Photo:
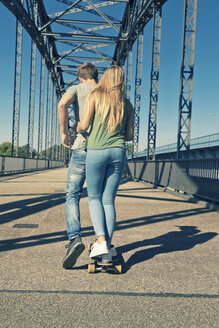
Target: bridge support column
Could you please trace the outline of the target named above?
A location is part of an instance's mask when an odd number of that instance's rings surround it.
[[[51,77],[51,73],[52,72],[48,71],[47,92],[47,98],[46,115],[46,119],[45,136],[45,144],[46,158],[48,158],[49,154],[48,149],[49,151],[50,143],[50,131],[51,113],[51,83],[52,85]]]
[[[177,148],[177,159],[179,159],[181,150],[190,150],[191,126],[192,102],[193,79],[194,69],[194,59],[195,43],[196,21],[197,4],[197,0],[184,0],[184,23],[183,34],[182,53],[181,66],[180,89],[179,105],[178,120],[178,125]]]
[[[21,87],[21,76],[22,70],[21,72],[22,64],[22,48],[23,32],[23,28],[21,23],[16,18],[16,43],[15,64],[14,89],[13,111],[12,135],[12,156],[18,156],[19,139],[20,119],[20,107]],[[23,0],[21,0],[22,6],[23,4]]]
[[[52,99],[51,116],[51,145],[50,143],[51,151],[51,160],[54,160],[55,152],[54,146],[55,146],[54,140],[55,132],[55,115],[57,102],[56,101],[56,87],[54,83],[53,86],[53,92]]]
[[[125,88],[126,86],[125,94],[127,99],[130,100],[131,92],[131,86],[132,68],[132,50],[131,48],[127,57],[126,66],[126,83]],[[130,142],[126,142],[126,147],[127,155],[129,155],[132,151],[132,143]]]
[[[40,82],[40,88],[39,107],[39,114],[38,133],[38,157],[40,157],[42,153],[42,143],[43,139],[44,113],[44,103],[45,85],[45,58],[41,57],[41,63]]]
[[[132,157],[137,156],[138,152],[139,131],[140,112],[141,98],[141,89],[142,69],[143,48],[143,39],[144,39],[143,35],[143,31],[139,33],[137,40],[137,44],[136,65],[135,85],[134,106],[134,135],[132,147]]]
[[[153,27],[152,56],[151,73],[150,96],[149,112],[148,129],[148,134],[147,157],[148,160],[155,159],[156,141],[157,119],[158,94],[159,80],[160,53],[161,30],[162,14],[162,6],[158,10],[156,7],[156,3],[154,3],[153,14]]]
[[[131,84],[132,68],[132,48],[129,52],[127,59],[126,66],[126,98],[130,100],[131,92]]]
[[[28,138],[27,143],[28,147],[27,152],[27,157],[33,157],[33,143],[34,123],[34,119],[35,99],[35,91],[36,71],[36,44],[32,38],[31,43],[31,57],[30,78],[30,85],[29,102],[29,106],[28,127]],[[38,21],[37,17],[38,13],[38,5],[34,0],[34,7],[33,12],[35,25],[37,25],[37,21]]]

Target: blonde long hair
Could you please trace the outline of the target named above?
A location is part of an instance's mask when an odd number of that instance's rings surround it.
[[[124,77],[124,72],[119,66],[113,65],[106,70],[101,79],[97,88],[96,88],[92,92],[95,97],[95,103],[96,113],[100,115],[101,119],[101,123],[105,124],[108,132],[110,133],[116,130],[117,126],[121,125],[123,119],[124,111],[124,92],[125,88]]]

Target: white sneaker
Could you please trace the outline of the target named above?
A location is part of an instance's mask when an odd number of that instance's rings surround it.
[[[109,253],[107,254],[103,254],[102,257],[102,261],[103,263],[107,263],[112,262],[112,253],[111,249],[108,249]]]
[[[108,250],[106,241],[100,242],[102,243],[97,243],[97,241],[92,245],[91,250],[89,257],[96,257],[104,254],[108,254],[109,251]]]

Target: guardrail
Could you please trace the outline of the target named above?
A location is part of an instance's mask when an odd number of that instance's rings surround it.
[[[155,186],[159,186],[181,193],[198,197],[216,202],[219,202],[219,158],[214,159],[175,160],[155,161],[147,161],[135,159],[130,160],[127,162],[128,166],[129,174],[135,179],[151,183]]]
[[[215,147],[219,146],[219,133],[215,133],[217,134],[213,134],[200,137],[194,138],[190,140],[190,148],[191,150],[203,148]],[[155,154],[159,154],[175,152],[177,151],[177,143],[174,143],[166,145],[157,147],[156,148]],[[137,157],[145,156],[147,154],[147,150],[146,149],[144,150],[139,152]]]
[[[63,161],[59,161],[44,159],[34,159],[17,157],[1,156],[0,157],[0,175],[10,174],[24,172],[40,170],[62,167],[64,166],[64,162]]]

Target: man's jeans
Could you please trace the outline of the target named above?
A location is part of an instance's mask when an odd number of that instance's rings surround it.
[[[68,239],[70,240],[77,235],[81,234],[80,214],[79,203],[82,190],[85,179],[85,169],[86,153],[83,148],[72,150],[72,154],[68,171],[67,181],[66,196],[66,217],[67,231]]]

